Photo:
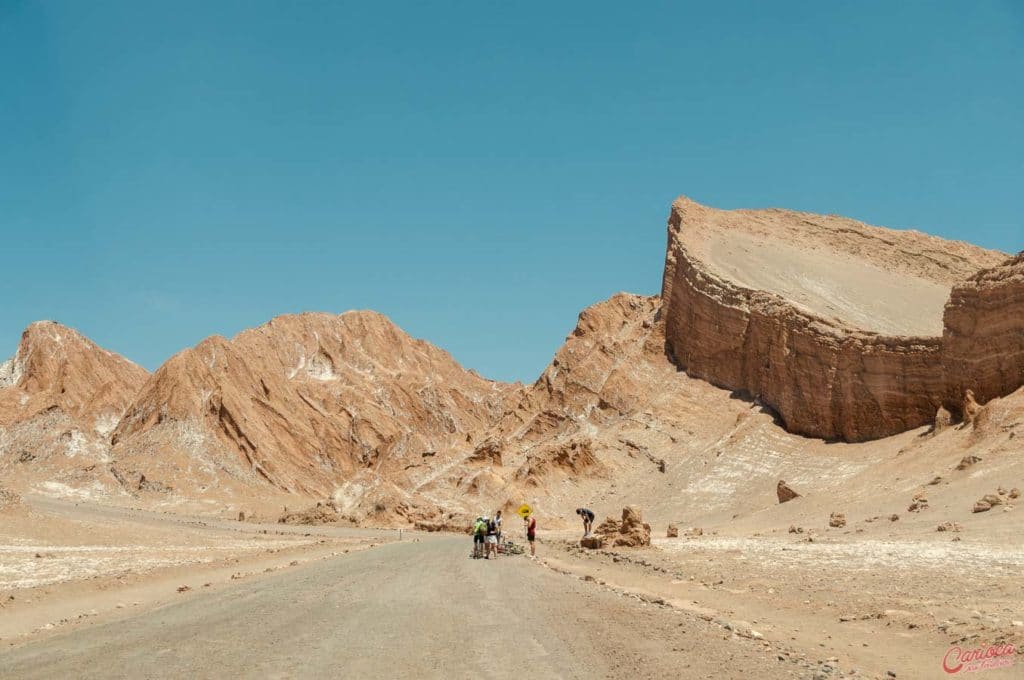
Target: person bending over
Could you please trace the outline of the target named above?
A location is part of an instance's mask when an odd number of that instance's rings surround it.
[[[582,518],[584,527],[584,538],[590,534],[595,516],[593,512],[586,508],[577,508],[575,513]]]

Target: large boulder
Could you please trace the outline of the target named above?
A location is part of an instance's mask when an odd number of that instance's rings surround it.
[[[932,434],[938,434],[947,429],[951,426],[953,419],[952,415],[949,410],[941,406],[936,410],[936,414],[932,426]]]
[[[778,502],[781,504],[789,501],[800,496],[801,495],[787,485],[785,481],[779,479],[777,486],[777,492]]]

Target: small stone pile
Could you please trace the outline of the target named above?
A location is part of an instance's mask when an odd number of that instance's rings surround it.
[[[962,458],[962,459],[955,469],[959,471],[965,470],[974,465],[982,460],[980,457],[973,455],[969,455]]]
[[[995,494],[987,494],[980,499],[974,504],[973,513],[986,512],[999,505],[1006,505],[1008,509],[1014,507],[1008,501],[1019,498],[1021,492],[1017,487],[1009,491],[1002,487],[1000,487]]]
[[[911,503],[906,510],[909,512],[918,512],[922,510],[927,510],[929,506],[929,502],[926,494],[924,490],[919,490],[914,496]]]

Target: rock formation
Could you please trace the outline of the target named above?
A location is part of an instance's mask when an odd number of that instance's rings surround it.
[[[843,218],[780,210],[719,211],[680,197],[672,206],[662,290],[667,351],[686,372],[728,389],[743,391],[774,409],[790,432],[816,437],[860,441],[889,435],[932,422],[939,404],[974,370],[971,380],[985,382],[980,394],[998,396],[1020,386],[1024,361],[1020,339],[1024,313],[1010,314],[1020,304],[1019,258],[1004,265],[1004,254],[915,232],[883,229]],[[1015,347],[1005,357],[973,361],[968,358],[975,334],[983,334],[993,347]],[[1003,322],[990,332],[975,328],[988,313],[1002,314]],[[999,380],[984,377],[999,372]]]
[[[637,506],[627,506],[622,509],[621,521],[617,522],[610,517],[594,530],[594,535],[600,537],[613,546],[622,547],[638,547],[649,546],[651,542],[651,530],[650,525],[644,522],[642,512]]]
[[[932,434],[938,434],[950,427],[953,421],[952,414],[945,408],[940,406],[937,410],[932,426]]]
[[[960,412],[964,423],[969,425],[974,423],[981,409],[981,407],[976,400],[973,390],[968,389],[964,394],[959,411]]]
[[[502,432],[529,441],[534,441],[566,429],[576,418],[587,418],[599,422],[608,418],[638,411],[647,406],[656,393],[652,390],[660,379],[647,365],[653,357],[659,359],[664,356],[663,339],[655,323],[660,304],[659,298],[619,293],[580,312],[576,326],[537,381],[525,391],[512,411],[501,420]]]

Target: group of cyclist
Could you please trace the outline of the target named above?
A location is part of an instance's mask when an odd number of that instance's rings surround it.
[[[477,518],[473,526],[473,537],[474,543],[473,558],[479,558],[490,559],[492,555],[496,558],[499,553],[499,547],[502,541],[502,511],[498,509],[493,517],[482,516]],[[531,558],[535,557],[536,525],[536,518],[531,514],[523,518],[526,531],[526,537],[530,547],[530,554]]]
[[[474,523],[472,532],[474,541],[473,558],[479,558],[490,559],[492,555],[496,558],[499,553],[499,547],[502,543],[502,511],[498,509],[493,517],[479,516]],[[526,531],[526,537],[529,544],[531,559],[536,556],[535,550],[537,523],[535,515],[526,507],[527,514],[523,518]],[[595,516],[594,512],[587,508],[576,508],[576,514],[583,520],[584,532],[584,538],[591,533]]]

